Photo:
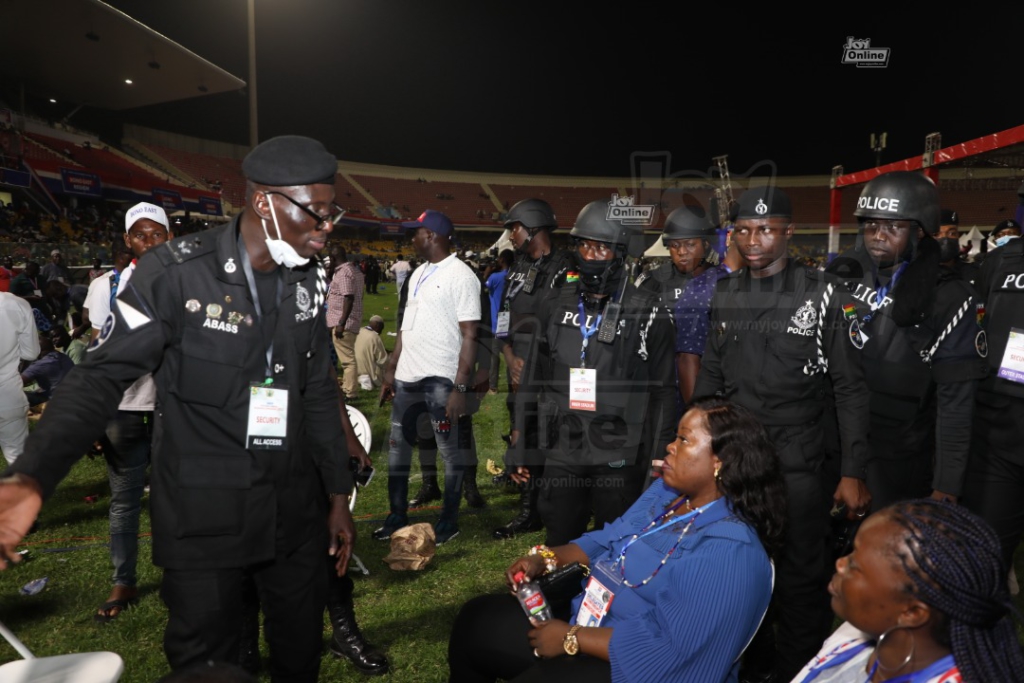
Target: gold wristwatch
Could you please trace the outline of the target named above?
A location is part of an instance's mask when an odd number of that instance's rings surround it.
[[[578,624],[572,626],[566,634],[563,643],[564,652],[571,656],[579,653],[579,645],[576,633],[582,627]]]

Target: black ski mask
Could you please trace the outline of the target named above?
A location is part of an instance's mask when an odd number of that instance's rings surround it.
[[[581,257],[577,251],[575,255],[578,269],[580,274],[580,283],[585,291],[592,294],[611,294],[616,290],[623,268],[623,258],[619,256],[604,260],[587,260]]]
[[[940,263],[945,263],[956,260],[959,256],[960,250],[959,240],[955,238],[938,238],[939,248],[939,259]]]

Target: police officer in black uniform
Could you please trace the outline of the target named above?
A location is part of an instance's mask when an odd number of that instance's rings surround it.
[[[788,259],[788,243],[794,230],[790,200],[781,189],[771,186],[749,189],[740,197],[733,237],[748,266],[719,281],[712,305],[711,330],[694,391],[696,397],[718,394],[753,411],[766,426],[780,455],[787,488],[787,542],[778,564],[773,606],[778,624],[774,680],[789,681],[816,652],[831,630],[832,617],[826,585],[832,570],[827,550],[831,503],[844,505],[851,520],[865,516],[871,501],[864,481],[868,447],[868,394],[859,351],[851,342],[842,321],[842,307],[852,301],[835,278]],[[834,492],[824,471],[823,398],[829,376],[834,387],[842,442],[842,479]],[[767,621],[759,632],[760,647],[752,647],[746,668],[771,675],[770,625]],[[749,663],[757,652],[761,661]]]
[[[670,311],[674,310],[675,305],[690,281],[718,262],[717,252],[710,246],[715,234],[714,228],[703,215],[703,210],[698,207],[683,206],[668,214],[661,238],[662,243],[669,251],[671,262],[647,270],[638,277],[635,284],[639,287],[652,287],[659,292],[664,306]]]
[[[940,252],[939,259],[941,265],[953,271],[956,277],[974,287],[980,274],[980,267],[964,259],[961,255],[959,223],[958,211],[943,208],[940,213],[940,223],[938,231],[934,236],[938,243]]]
[[[861,222],[857,245],[834,260],[826,270],[843,280],[857,308],[843,311],[851,342],[863,348],[864,368],[871,395],[870,455],[866,480],[876,510],[898,501],[931,495],[955,501],[960,494],[967,466],[974,396],[978,381],[986,374],[984,335],[975,316],[975,293],[952,267],[940,266],[941,244],[932,236],[941,234],[938,189],[930,179],[918,172],[893,172],[876,177],[864,186],[854,214]]]
[[[511,443],[505,454],[506,470],[521,488],[517,513],[508,523],[494,530],[495,539],[508,539],[525,532],[540,530],[543,526],[537,506],[539,491],[536,480],[543,473],[543,461],[537,450],[537,395],[539,384],[551,378],[549,355],[538,344],[543,337],[537,316],[544,298],[556,292],[570,266],[574,263],[571,252],[553,249],[551,233],[559,227],[552,207],[542,199],[531,198],[518,201],[507,213],[505,224],[516,251],[516,260],[508,272],[494,336],[503,341],[501,351],[506,361],[510,391],[507,402],[512,424]]]
[[[964,505],[984,518],[999,533],[1006,568],[1010,567],[1024,531],[1024,378],[1024,238],[1013,237],[1003,245],[989,252],[982,267],[977,291],[984,305],[977,309],[987,331],[989,375],[982,381],[976,396],[969,468],[962,501]]]
[[[639,497],[652,456],[660,456],[674,436],[673,327],[668,313],[652,293],[636,287],[628,280],[625,262],[628,247],[636,242],[629,227],[608,217],[609,201],[593,201],[582,209],[570,234],[575,239],[575,270],[567,273],[565,284],[547,301],[542,318],[552,365],[552,377],[543,384],[538,409],[539,441],[545,459],[539,504],[549,546],[565,544],[585,532],[592,513],[596,529],[617,518]],[[640,443],[646,443],[647,452],[641,452]]]
[[[321,655],[326,587],[325,552],[337,556],[337,572],[344,572],[356,536],[347,500],[352,485],[323,310],[326,276],[317,258],[338,215],[333,201],[336,160],[319,142],[298,135],[270,139],[252,150],[241,166],[248,180],[244,212],[222,227],[169,241],[142,257],[86,358],[65,379],[8,477],[0,482],[0,555],[10,559],[45,499],[89,447],[97,428],[111,418],[125,389],[141,375],[152,372],[158,389],[151,476],[153,562],[164,569],[161,595],[169,611],[164,638],[165,653],[174,670],[207,660],[239,662],[244,585],[254,580],[265,615],[272,681],[317,681]]]

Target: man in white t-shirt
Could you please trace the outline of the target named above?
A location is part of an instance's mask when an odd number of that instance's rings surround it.
[[[384,525],[372,534],[377,540],[388,540],[393,532],[407,524],[409,472],[413,445],[417,439],[417,420],[425,412],[429,415],[445,471],[445,484],[441,516],[435,527],[436,543],[441,544],[458,534],[458,515],[464,470],[464,456],[459,446],[459,419],[465,412],[465,394],[471,382],[475,355],[476,327],[480,319],[480,283],[475,274],[451,252],[452,222],[442,213],[428,209],[416,221],[404,223],[418,257],[426,261],[409,276],[408,297],[395,347],[385,371],[381,394],[381,400],[393,400],[388,483],[390,512]]]
[[[410,263],[400,254],[394,264],[390,267],[389,271],[395,276],[396,288],[395,287],[396,294],[400,292],[405,281],[412,269]]]
[[[151,375],[147,374],[131,385],[122,398],[116,417],[107,424],[102,442],[111,491],[110,519],[110,546],[114,585],[109,597],[99,608],[94,619],[107,623],[138,599],[136,570],[138,547],[139,518],[151,448],[153,413],[156,401],[156,387]],[[84,306],[88,313],[94,340],[108,321],[113,300],[127,287],[135,266],[135,261],[150,249],[172,238],[166,213],[161,207],[142,201],[126,213],[124,245],[135,257],[125,268],[116,268],[91,282]]]
[[[39,338],[31,307],[24,299],[7,292],[0,292],[0,448],[8,463],[13,463],[22,451],[29,432],[27,415],[29,404],[19,372],[19,362],[35,360],[40,354]]]

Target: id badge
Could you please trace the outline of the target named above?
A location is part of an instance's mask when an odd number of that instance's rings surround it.
[[[506,311],[498,312],[494,333],[495,337],[504,338],[508,336],[510,321],[510,312]]]
[[[569,391],[569,408],[575,410],[596,411],[596,369],[582,368],[570,368],[569,373],[570,384]]]
[[[601,560],[592,567],[592,572],[584,592],[584,596],[577,613],[575,623],[585,627],[594,627],[599,626],[609,611],[613,600],[622,583],[612,563],[606,560]]]
[[[1001,360],[997,375],[1000,378],[1019,383],[1024,383],[1024,330],[1017,328],[1011,328],[1007,342],[1004,354]]]
[[[417,306],[412,300],[406,306],[403,315],[401,330],[405,331],[413,329],[414,321],[416,316]]]
[[[250,383],[250,399],[246,443],[247,448],[253,450],[287,450],[288,394],[287,388],[280,385],[271,386],[260,383]]]

